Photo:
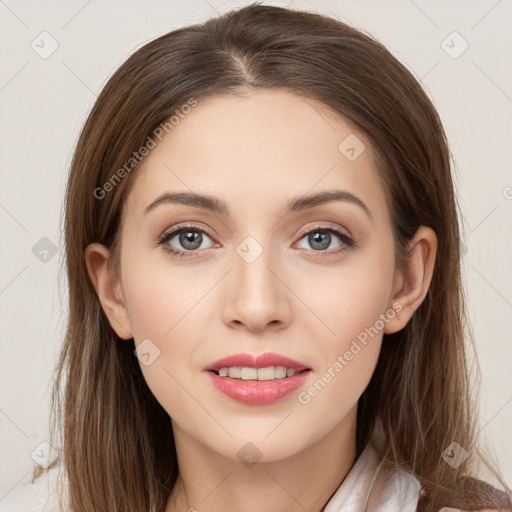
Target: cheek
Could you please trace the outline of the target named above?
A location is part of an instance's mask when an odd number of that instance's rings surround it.
[[[316,346],[310,348],[321,355],[321,363],[317,366],[307,386],[298,393],[297,398],[303,413],[310,417],[322,418],[322,428],[326,431],[336,426],[356,405],[361,395],[366,388],[373,374],[379,356],[382,340],[383,321],[380,316],[386,312],[385,287],[380,288],[372,287],[363,279],[350,285],[347,281],[343,291],[331,296],[331,301],[325,304],[331,315],[327,321],[334,334],[326,332],[320,338],[312,333],[311,339],[316,339]],[[333,303],[334,295],[340,299],[336,307]]]
[[[372,327],[389,306],[393,283],[394,261],[393,250],[376,248],[360,254],[355,253],[335,271],[328,274],[320,273],[313,279],[315,286],[311,285],[311,278],[305,279],[300,293],[305,297],[312,310],[317,312],[325,326],[323,330],[325,342],[329,351],[336,350],[343,350],[355,338],[366,329]],[[377,325],[378,331],[383,330],[380,321]]]
[[[394,310],[389,310],[394,268],[394,254],[391,246],[376,246],[339,270],[333,278],[316,281],[317,285],[308,295],[308,303],[312,305],[312,309],[319,312],[325,327],[315,333],[311,331],[308,338],[316,341],[315,349],[321,361],[314,377],[313,385],[298,396],[300,404],[307,405],[311,412],[321,414],[332,407],[336,407],[332,420],[339,420],[356,402],[370,381],[379,356],[385,323],[394,317]]]
[[[184,269],[173,268],[172,263],[164,258],[153,258],[142,252],[130,251],[130,255],[125,258],[122,263],[122,277],[127,309],[136,342],[147,338],[154,339],[156,343],[160,344],[171,338],[182,322],[187,322],[187,316],[204,295],[206,291],[199,281]]]
[[[193,365],[205,334],[208,330],[208,322],[205,307],[213,308],[207,293],[214,283],[208,278],[191,286],[190,270],[177,271],[164,261],[150,265],[141,265],[145,256],[134,251],[122,263],[122,274],[124,294],[142,373],[151,391],[168,414],[174,418],[204,418],[204,412],[190,396],[201,396],[201,390],[195,388],[197,382],[190,378],[190,369]],[[143,354],[150,354],[146,359]]]

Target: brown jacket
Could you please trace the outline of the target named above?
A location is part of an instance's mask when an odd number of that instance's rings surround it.
[[[443,507],[454,511],[457,510],[474,512],[512,512],[512,496],[500,490],[493,487],[488,483],[469,477],[464,477],[461,485],[463,489],[467,489],[472,495],[471,503],[465,500],[455,502],[453,498],[447,493],[439,497],[435,503],[431,501],[425,493],[422,493],[418,502],[417,512],[442,512]]]

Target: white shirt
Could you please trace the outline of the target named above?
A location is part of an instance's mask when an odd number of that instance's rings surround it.
[[[366,447],[326,506],[325,512],[363,512],[368,490],[375,475],[375,491],[366,512],[415,512],[419,498],[420,484],[417,479],[405,471],[398,469],[391,469],[383,466],[379,468],[379,456],[372,442]],[[33,484],[29,475],[12,490],[0,502],[0,512],[59,512],[56,488],[58,473],[64,474],[61,466],[57,466],[42,474]]]
[[[335,493],[327,504],[324,512],[415,512],[420,495],[421,484],[414,476],[398,468],[393,469],[383,466],[379,467],[380,459],[374,444],[370,442],[363,451]],[[374,481],[370,499],[366,502],[373,479]]]

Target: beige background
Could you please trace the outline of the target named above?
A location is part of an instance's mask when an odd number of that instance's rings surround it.
[[[137,47],[175,28],[201,20],[251,2],[210,0],[176,1],[46,1],[0,0],[0,76],[1,140],[0,228],[2,243],[0,274],[0,300],[2,356],[0,360],[1,389],[0,394],[0,500],[24,478],[32,465],[31,452],[48,438],[47,429],[50,385],[53,365],[64,333],[66,313],[65,279],[63,275],[61,304],[57,280],[62,257],[59,223],[65,183],[77,134],[106,79]],[[465,274],[470,314],[476,338],[482,372],[481,403],[481,436],[491,440],[509,485],[512,485],[512,378],[510,368],[512,357],[512,252],[511,223],[512,205],[511,144],[512,80],[510,52],[512,45],[512,4],[510,0],[453,1],[399,0],[391,1],[286,1],[265,3],[320,11],[335,16],[376,37],[421,81],[441,114],[458,168],[458,189],[466,237]],[[44,49],[50,50],[53,38],[59,47],[44,60],[32,47],[45,37]],[[54,256],[50,251],[43,262],[31,250],[48,247],[53,243],[59,250]],[[51,36],[38,36],[45,30]]]

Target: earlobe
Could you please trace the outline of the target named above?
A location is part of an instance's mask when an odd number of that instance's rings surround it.
[[[85,253],[85,260],[89,277],[111,326],[119,337],[127,340],[133,337],[132,331],[120,284],[113,272],[108,266],[110,252],[108,248],[101,244],[94,243],[87,246]]]
[[[409,245],[409,257],[405,268],[396,279],[396,283],[391,303],[399,303],[401,307],[394,319],[385,325],[384,334],[391,334],[404,328],[407,323],[426,297],[431,283],[435,263],[437,248],[437,235],[430,227],[420,226]]]

